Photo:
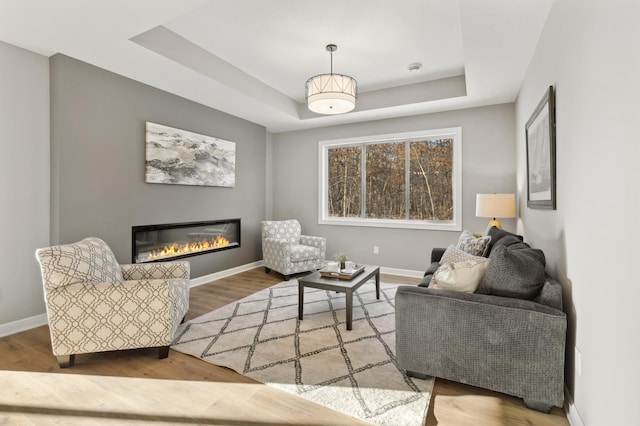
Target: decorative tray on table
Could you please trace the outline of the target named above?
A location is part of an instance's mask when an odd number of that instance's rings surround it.
[[[327,278],[335,278],[345,280],[349,280],[364,271],[365,265],[355,265],[353,269],[341,269],[340,272],[334,271],[329,271],[325,269],[320,269],[319,271],[321,276]]]

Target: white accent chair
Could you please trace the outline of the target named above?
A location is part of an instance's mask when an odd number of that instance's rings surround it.
[[[295,219],[277,221],[262,221],[262,245],[264,265],[267,273],[273,270],[283,275],[286,281],[293,274],[319,269],[325,265],[326,239],[321,237],[302,235],[300,222]]]
[[[97,238],[87,238],[75,243],[38,249],[35,254],[40,264],[53,353],[57,357],[60,367],[72,367],[76,354],[149,347],[158,347],[159,358],[166,358],[175,333],[188,309],[190,264],[184,261],[123,265],[119,265],[112,251],[105,242]]]

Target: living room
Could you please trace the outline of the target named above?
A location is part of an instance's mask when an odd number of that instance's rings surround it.
[[[34,255],[36,248],[96,236],[105,239],[121,263],[130,262],[131,226],[138,225],[242,217],[242,247],[190,258],[192,280],[224,277],[261,265],[260,221],[295,218],[302,222],[304,234],[326,236],[328,257],[343,251],[359,262],[381,265],[387,273],[399,275],[424,272],[432,247],[445,247],[457,240],[458,232],[405,229],[331,226],[318,224],[318,141],[461,126],[463,130],[462,185],[462,225],[473,232],[484,232],[487,219],[475,217],[475,194],[484,192],[517,193],[517,218],[502,220],[505,229],[524,235],[528,243],[545,251],[548,273],[562,284],[568,324],[565,371],[567,418],[572,425],[636,424],[640,416],[635,404],[634,386],[640,378],[633,365],[640,346],[636,336],[638,287],[624,269],[602,264],[599,247],[617,247],[615,265],[632,264],[632,245],[638,232],[627,229],[638,210],[638,198],[629,194],[640,173],[633,163],[640,152],[633,143],[638,112],[640,57],[631,53],[637,49],[639,6],[630,0],[612,2],[555,0],[547,3],[548,11],[514,99],[456,109],[275,132],[254,121],[198,103],[198,78],[194,76],[191,100],[107,70],[69,52],[44,54],[0,31],[3,148],[10,159],[2,169],[3,221],[7,238],[0,260],[5,276],[0,285],[0,335],[5,336],[47,323],[40,274]],[[144,179],[144,124],[147,120],[236,142],[236,187],[228,188],[145,184]],[[541,210],[527,208],[525,124],[549,85],[556,90],[557,209]],[[3,28],[15,17],[2,13]],[[338,49],[335,57],[337,70],[343,60]],[[500,2],[490,2],[486,7],[501,8]]]

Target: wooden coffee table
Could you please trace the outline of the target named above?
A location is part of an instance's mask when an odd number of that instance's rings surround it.
[[[321,276],[320,272],[317,271],[298,279],[299,303],[299,320],[303,320],[304,288],[307,287],[327,290],[345,293],[346,297],[346,330],[352,330],[353,292],[374,276],[375,277],[376,293],[376,299],[380,299],[380,275],[378,266],[365,266],[365,270],[349,280],[344,280],[336,278],[326,278]]]

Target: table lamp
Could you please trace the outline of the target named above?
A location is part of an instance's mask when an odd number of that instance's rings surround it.
[[[488,225],[485,234],[485,236],[493,225],[500,229],[502,229],[500,222],[497,218],[516,218],[515,194],[476,194],[476,217],[492,218]]]

